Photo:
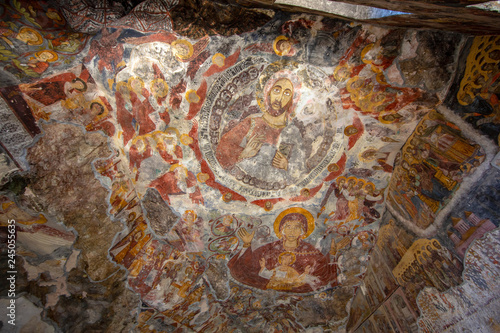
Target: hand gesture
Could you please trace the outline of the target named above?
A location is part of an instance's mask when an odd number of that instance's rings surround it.
[[[256,134],[250,138],[241,154],[240,153],[239,159],[241,160],[253,157],[258,153],[264,142],[265,135],[261,134]]]
[[[332,238],[331,243],[330,249],[330,253],[331,255],[335,255],[337,252],[337,245],[334,239],[335,238]]]
[[[280,169],[287,170],[288,166],[288,161],[284,155],[278,151],[273,159],[272,164],[273,167]]]
[[[237,233],[240,238],[244,243],[245,244],[250,244],[254,236],[255,232],[255,229],[254,231],[250,233],[244,228],[240,228],[237,232]]]
[[[305,274],[309,274],[311,270],[311,266],[306,266],[305,270],[304,271]]]

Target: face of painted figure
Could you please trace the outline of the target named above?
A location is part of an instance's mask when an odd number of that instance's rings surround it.
[[[357,190],[361,190],[359,189],[363,188],[364,184],[364,182],[360,180],[359,180],[357,184],[355,185],[354,189]]]
[[[288,266],[292,264],[293,260],[293,259],[292,255],[288,254],[281,256],[281,264],[284,266]]]
[[[135,233],[133,237],[134,241],[138,242],[142,237],[143,235],[144,234],[140,231],[136,233],[136,235]]]
[[[133,79],[130,85],[134,92],[138,93],[139,91],[140,93],[143,87],[143,83],[140,80],[136,79]]]
[[[286,55],[290,49],[292,45],[289,40],[281,40],[276,43],[276,47],[278,51],[282,53],[284,55]]]
[[[86,90],[86,88],[85,83],[80,80],[74,80],[76,81],[72,82],[72,87],[77,90],[82,91],[82,92]]]
[[[375,158],[376,152],[375,150],[367,150],[362,153],[362,157],[368,160],[373,160]]]
[[[117,92],[118,92],[123,96],[128,96],[129,94],[129,90],[126,84],[118,84],[116,90],[117,88]]]
[[[180,43],[175,45],[174,49],[176,53],[177,54],[182,57],[188,56],[189,54],[189,48],[185,45]]]
[[[373,185],[369,184],[368,183],[365,187],[365,192],[368,194],[372,194],[374,191],[375,190]]]
[[[46,14],[46,16],[53,20],[57,21],[61,21],[62,20],[60,16],[57,12],[53,11],[51,11],[49,10]]]
[[[49,52],[42,52],[36,57],[41,61],[47,61],[52,59],[53,57],[53,55]]]
[[[100,114],[104,113],[104,108],[101,104],[97,103],[92,103],[91,108],[91,112],[94,116],[98,115],[102,115]]]
[[[163,97],[167,95],[167,89],[164,83],[160,81],[161,82],[156,82],[154,83],[152,88],[154,96]]]
[[[184,219],[188,224],[192,224],[194,221],[194,215],[190,212],[188,213],[186,213]]]
[[[174,146],[176,143],[176,142],[175,138],[176,137],[168,135],[170,136],[166,136],[164,140],[165,144],[170,147],[170,146]]]
[[[222,223],[225,226],[230,226],[232,224],[232,220],[233,220],[231,216],[224,216]]]
[[[32,42],[36,42],[38,41],[38,37],[33,31],[26,29],[20,32],[17,37],[20,40],[24,41],[25,43]]]
[[[269,107],[268,112],[272,117],[277,117],[284,113],[287,109],[292,100],[293,96],[293,85],[289,79],[279,79],[273,86],[270,91],[268,96],[270,108]]]
[[[345,135],[350,136],[355,134],[358,133],[358,129],[352,126],[350,126],[346,128],[344,132],[345,132]]]
[[[298,220],[292,220],[285,222],[285,224],[283,227],[282,233],[286,240],[290,241],[294,241],[299,239],[304,233],[302,222]]]

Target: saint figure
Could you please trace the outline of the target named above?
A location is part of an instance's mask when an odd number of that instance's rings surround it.
[[[282,291],[298,293],[310,292],[329,285],[337,285],[336,263],[330,262],[330,256],[335,250],[335,243],[332,242],[332,247],[326,255],[312,245],[303,240],[311,234],[314,228],[314,219],[308,211],[297,207],[293,207],[282,212],[277,218],[274,224],[274,230],[279,240],[254,249],[251,244],[256,230],[250,233],[244,228],[239,229],[237,233],[243,242],[243,249],[231,258],[228,264],[232,277],[243,284],[261,289],[272,289]]]
[[[241,121],[222,136],[216,151],[216,157],[222,167],[238,178],[248,176],[253,177],[257,187],[267,188],[269,184],[274,184],[274,187],[282,188],[294,182],[303,173],[305,160],[302,136],[298,128],[291,119],[300,93],[298,80],[294,74],[289,71],[284,70],[276,73],[268,80],[263,89],[264,99],[261,104],[262,114],[252,114]]]
[[[291,290],[292,288],[304,285],[304,282],[310,271],[310,266],[306,267],[303,274],[300,274],[290,266],[295,262],[296,258],[293,252],[284,252],[278,256],[278,260],[281,265],[275,268],[271,271],[266,268],[266,262],[265,258],[260,259],[261,271],[260,269],[259,276],[269,279],[270,280],[265,289],[286,290]]]

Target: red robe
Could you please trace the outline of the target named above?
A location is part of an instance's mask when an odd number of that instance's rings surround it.
[[[243,254],[239,253],[234,256],[228,263],[232,277],[241,283],[261,289],[266,289],[269,280],[258,275],[261,268],[259,262],[262,257],[266,260],[266,269],[271,270],[281,265],[278,261],[278,256],[282,253],[288,251],[283,248],[283,241],[279,240],[262,246],[253,251],[251,247],[245,250]],[[299,245],[293,252],[296,258],[295,262],[290,266],[300,274],[302,274],[307,266],[312,267],[309,275],[313,276],[319,280],[317,287],[322,287],[331,282],[332,286],[337,284],[336,263],[329,263],[329,255],[323,255],[320,251],[310,244],[301,240]],[[298,287],[292,288],[289,292],[300,293],[311,292],[315,290],[308,284],[305,284]]]
[[[346,198],[343,193],[343,188],[338,188],[336,185],[335,190],[335,196],[337,197],[336,208],[334,215],[329,218],[329,221],[336,221],[343,220],[347,218],[349,214],[348,200]]]
[[[135,130],[132,124],[133,117],[130,113],[125,106],[125,102],[122,96],[118,91],[115,95],[116,96],[117,114],[117,120],[122,128],[124,145],[135,136]]]
[[[178,160],[183,158],[183,154],[182,149],[179,145],[176,145],[175,150],[175,154],[178,159],[174,159],[174,156],[170,154],[165,150],[157,149],[161,157],[168,163],[172,165],[180,162]]]
[[[247,117],[233,128],[223,135],[217,148],[216,155],[218,161],[224,169],[230,169],[237,163],[240,155],[244,148],[240,146],[246,135],[248,141],[256,134],[265,135],[264,142],[276,146],[282,129],[271,128],[261,117]],[[255,125],[250,135],[247,135],[250,130],[251,124],[251,119],[254,119]]]
[[[19,87],[23,93],[46,106],[50,105],[62,100],[66,99],[67,97],[64,91],[64,87],[66,83],[71,81],[76,78],[76,75],[72,73],[65,73],[60,75],[54,76],[46,79],[40,80],[33,84],[21,85]]]
[[[41,74],[46,71],[49,67],[50,66],[48,62],[47,62],[40,61],[35,64],[35,67],[32,68],[36,73]]]
[[[139,125],[139,135],[144,135],[153,131],[157,128],[156,127],[155,123],[150,119],[149,115],[155,112],[155,109],[151,105],[148,99],[150,93],[145,89],[143,89],[143,96],[146,98],[141,102],[139,98],[135,92],[131,91],[130,94],[130,98],[132,105],[132,110],[134,117],[136,121]]]
[[[178,180],[175,175],[175,171],[170,171],[151,182],[149,186],[150,187],[156,188],[164,200],[170,203],[169,199],[169,195],[180,195],[185,193],[178,185]],[[196,187],[195,188],[194,192],[189,194],[189,196],[194,203],[203,203],[203,198],[200,190],[197,185],[197,181],[196,177],[193,173],[189,171],[188,176],[185,181],[188,188]]]

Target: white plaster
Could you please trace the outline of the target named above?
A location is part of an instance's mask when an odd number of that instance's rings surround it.
[[[401,86],[404,84],[404,80],[399,69],[396,64],[397,63],[393,63],[391,66],[386,69],[385,74],[386,77],[388,82],[392,85]]]

